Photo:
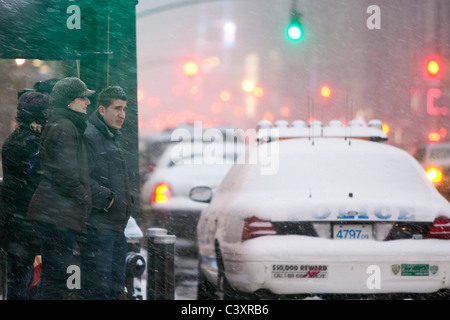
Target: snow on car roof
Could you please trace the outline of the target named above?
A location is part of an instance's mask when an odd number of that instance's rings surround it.
[[[413,157],[403,150],[388,145],[355,139],[354,140],[334,138],[316,138],[312,139],[293,139],[270,143],[275,145],[270,161],[278,162],[278,170],[273,174],[261,175],[261,166],[267,165],[267,162],[255,164],[248,163],[235,165],[226,177],[219,189],[232,194],[225,197],[238,200],[242,196],[242,204],[251,203],[263,211],[276,210],[297,204],[297,211],[308,206],[327,205],[335,207],[342,206],[347,208],[352,203],[355,207],[368,206],[378,206],[379,210],[383,210],[382,206],[410,207],[429,212],[440,208],[448,213],[450,206],[427,178],[422,168]],[[255,145],[253,152],[260,147]]]

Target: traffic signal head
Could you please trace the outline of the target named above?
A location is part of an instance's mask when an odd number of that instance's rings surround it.
[[[302,38],[303,34],[303,30],[302,25],[300,21],[300,14],[294,9],[292,9],[291,15],[291,19],[286,31],[287,31],[287,35],[289,39],[294,40],[299,40]]]
[[[303,32],[302,27],[299,21],[292,21],[287,30],[287,34],[290,39],[293,40],[298,40],[302,38]]]
[[[436,76],[439,72],[439,63],[435,60],[430,60],[427,65],[427,70],[429,75],[434,76]]]
[[[444,72],[444,65],[442,59],[439,55],[434,54],[427,57],[425,58],[423,63],[422,68],[424,75],[430,79],[440,79]]]

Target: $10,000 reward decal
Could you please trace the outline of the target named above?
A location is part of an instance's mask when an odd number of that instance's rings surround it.
[[[327,265],[293,265],[274,264],[272,267],[272,274],[274,278],[281,279],[295,279],[308,278],[323,279],[327,278],[328,273],[328,269]]]

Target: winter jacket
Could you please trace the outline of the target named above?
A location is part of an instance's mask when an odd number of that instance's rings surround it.
[[[2,191],[1,196],[2,210],[0,214],[9,216],[14,215],[25,219],[29,203],[37,186],[35,183],[37,181],[30,175],[31,161],[39,149],[40,137],[40,133],[31,129],[29,125],[21,124],[8,138],[2,146],[2,155],[3,177]]]
[[[130,193],[130,186],[127,166],[123,151],[120,145],[119,140],[121,135],[120,131],[110,128],[104,121],[101,115],[96,111],[90,117],[84,134],[88,148],[89,159],[93,209],[90,215],[88,226],[98,229],[105,229],[123,232],[126,226],[133,209],[133,202]],[[107,208],[114,197],[113,205],[108,209]]]
[[[19,222],[26,217],[28,206],[39,181],[38,172],[33,170],[32,161],[38,154],[40,139],[40,132],[31,128],[30,124],[19,123],[19,125],[7,139],[2,147],[2,155],[3,177],[0,201],[0,228],[1,238],[0,242],[4,245],[8,237],[7,233],[12,227],[13,220]],[[23,233],[34,232],[31,230],[23,230]]]
[[[79,232],[85,232],[87,219],[91,209],[91,196],[89,180],[89,171],[87,153],[83,137],[86,126],[86,115],[64,107],[54,109],[54,113],[43,130],[40,152],[40,159],[42,175],[41,180],[29,206],[27,218],[40,221],[75,230]]]

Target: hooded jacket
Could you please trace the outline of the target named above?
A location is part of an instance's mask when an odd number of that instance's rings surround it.
[[[28,125],[20,124],[18,128],[11,134],[5,142],[2,147],[3,181],[2,187],[1,198],[2,209],[0,213],[3,216],[10,216],[14,215],[25,219],[29,203],[37,186],[36,181],[30,173],[32,156],[38,152],[40,140],[40,133],[34,130]]]
[[[56,108],[43,131],[40,151],[41,169],[41,180],[28,209],[27,218],[48,223],[82,232],[86,232],[86,224],[91,208],[91,196],[89,180],[89,171],[87,153],[83,137],[83,133],[86,127],[86,115],[69,109],[65,107]]]
[[[93,203],[92,201],[93,208],[88,222],[88,226],[98,229],[106,229],[120,232],[124,232],[126,226],[129,218],[133,210],[133,202],[130,193],[130,186],[127,165],[119,140],[121,135],[120,131],[110,128],[104,121],[97,109],[90,117],[84,134],[88,149],[90,168],[90,178]],[[108,210],[107,208],[114,197],[114,203]]]

